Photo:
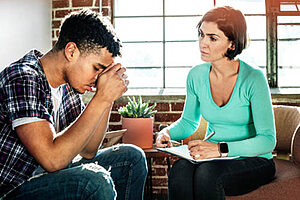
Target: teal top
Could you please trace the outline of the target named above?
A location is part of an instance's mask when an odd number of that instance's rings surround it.
[[[196,66],[191,69],[188,75],[186,89],[187,91],[185,105],[181,118],[169,127],[170,137],[175,140],[180,140],[188,137],[197,129],[201,115],[208,123],[206,135],[215,130],[215,135],[207,141],[212,142],[227,142],[229,150],[229,156],[253,157],[257,156],[272,159],[272,151],[275,147],[276,141],[274,117],[273,113],[269,87],[262,71],[254,68],[242,61],[240,61],[238,76],[231,96],[227,104],[221,107],[215,104],[212,97],[210,88],[209,73],[211,68],[211,64],[207,63]]]

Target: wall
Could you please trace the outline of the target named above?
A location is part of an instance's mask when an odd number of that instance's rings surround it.
[[[158,131],[159,124],[170,124],[178,119],[181,115],[184,105],[185,95],[177,95],[163,96],[155,95],[153,96],[143,96],[144,101],[149,100],[157,103],[157,107],[158,113],[154,117],[154,131]],[[77,10],[81,8],[91,8],[92,10],[99,11],[101,0],[53,0],[52,20],[52,39],[53,45],[57,39],[61,19],[67,14],[73,10]],[[161,194],[167,194],[167,163],[165,158],[154,158],[152,167],[153,185],[154,193]],[[117,111],[120,106],[123,106],[127,104],[126,96],[123,96],[115,102],[111,115],[110,119],[109,128],[111,130],[116,130],[121,129],[122,125],[121,118]],[[300,95],[289,95],[274,94],[272,97],[273,104],[295,105],[300,106]],[[104,16],[112,17],[111,1],[107,0],[102,0],[102,12]],[[88,93],[84,95],[84,101],[88,103],[93,94]],[[171,160],[171,164],[175,161]]]
[[[1,43],[0,53],[1,57],[0,62],[0,71],[11,63],[19,59],[31,49],[35,48],[45,53],[51,48],[51,10],[52,0],[0,0],[0,45]]]
[[[111,18],[112,11],[111,6],[111,1],[109,0],[52,0],[52,8],[53,6],[52,13],[52,45],[54,45],[57,40],[59,33],[59,28],[61,24],[61,20],[69,13],[83,8],[88,8],[94,11],[99,12],[100,12],[100,1],[102,4],[102,12],[103,16],[107,16],[107,17]]]

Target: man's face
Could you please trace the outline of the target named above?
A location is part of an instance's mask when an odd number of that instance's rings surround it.
[[[66,82],[70,84],[76,91],[82,94],[86,91],[92,91],[92,86],[93,88],[98,77],[107,67],[113,63],[114,59],[114,58],[110,52],[105,48],[101,48],[99,53],[92,53],[80,54],[73,64],[72,63],[66,72],[65,75]]]

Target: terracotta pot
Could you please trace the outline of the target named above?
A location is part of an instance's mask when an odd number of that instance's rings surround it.
[[[123,143],[132,144],[136,145],[144,149],[148,148],[152,148],[153,144],[153,118],[122,118],[122,129],[127,129],[122,139]]]

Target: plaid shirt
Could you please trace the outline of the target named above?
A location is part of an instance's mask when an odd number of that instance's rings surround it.
[[[54,116],[53,105],[51,98],[51,90],[43,70],[38,61],[42,54],[36,50],[32,50],[22,58],[3,70],[0,74],[0,155],[0,198],[24,182],[31,177],[38,164],[34,157],[29,153],[19,138],[15,130],[12,129],[12,121],[19,118],[28,117],[36,117],[47,120],[55,126],[53,116]],[[59,129],[62,130],[72,123],[80,114],[85,107],[81,100],[81,96],[77,93],[66,83],[63,87],[62,103],[59,109]]]

